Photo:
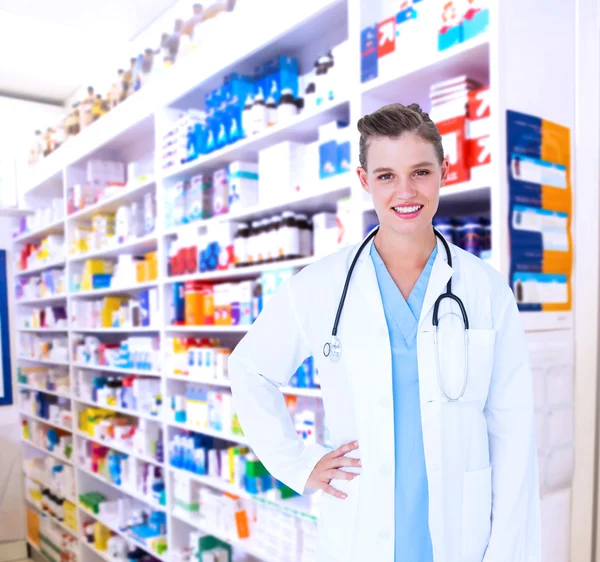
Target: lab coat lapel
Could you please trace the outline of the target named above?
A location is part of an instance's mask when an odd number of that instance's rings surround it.
[[[446,290],[446,286],[453,273],[453,269],[448,265],[446,251],[442,242],[438,240],[438,253],[433,265],[420,316],[419,323],[420,327],[428,316],[438,297]],[[454,255],[453,249],[450,245],[452,255]]]
[[[394,428],[391,348],[388,329],[374,265],[370,256],[370,244],[365,247],[358,260],[354,271],[340,325],[340,337],[343,346],[342,357],[343,367],[352,380],[360,453],[364,468],[370,476],[361,481],[361,501],[359,512],[359,523],[356,527],[360,544],[372,544],[373,536],[380,538],[374,552],[377,560],[393,560],[394,550],[394,493],[395,462],[394,449]],[[367,559],[370,554],[365,551],[356,558]]]

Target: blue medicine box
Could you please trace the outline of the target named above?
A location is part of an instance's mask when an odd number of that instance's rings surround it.
[[[460,44],[463,40],[463,27],[461,23],[458,26],[446,28],[443,32],[441,30],[438,35],[438,50],[442,51],[452,47],[455,45]]]
[[[462,23],[463,29],[463,41],[473,38],[478,35],[487,31],[489,26],[489,9],[484,9],[477,12],[469,19],[465,18]]]
[[[298,63],[296,59],[288,56],[281,55],[268,61],[263,65],[260,80],[262,87],[265,101],[272,93],[276,104],[280,101],[282,89],[291,89],[295,100],[298,96],[299,85],[298,74]]]
[[[377,25],[363,29],[361,32],[361,82],[363,83],[378,77],[378,59],[377,46],[378,38]]]

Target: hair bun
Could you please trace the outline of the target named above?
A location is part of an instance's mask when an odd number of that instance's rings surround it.
[[[422,109],[419,104],[415,103],[413,103],[409,105],[408,104],[407,108],[414,111],[421,113],[423,112]]]

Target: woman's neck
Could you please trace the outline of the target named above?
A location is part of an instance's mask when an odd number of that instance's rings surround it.
[[[374,241],[375,246],[379,254],[389,271],[393,271],[398,272],[416,270],[421,271],[425,266],[429,258],[437,243],[433,227],[429,226],[424,228],[416,233],[408,235],[399,234],[389,229],[381,228],[376,235]]]

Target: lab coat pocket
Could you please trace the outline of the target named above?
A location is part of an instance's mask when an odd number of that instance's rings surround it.
[[[470,329],[468,333],[469,334],[468,359],[468,380],[463,400],[468,401],[480,401],[483,405],[487,399],[493,367],[494,361],[494,352],[496,331],[492,329]]]
[[[331,486],[347,495],[347,499],[340,499],[324,493],[321,499],[321,510],[318,525],[318,551],[328,554],[330,561],[348,562],[351,558],[356,535],[355,531],[357,523],[360,486],[361,477],[359,476],[351,480],[339,480],[335,479],[331,481]]]
[[[463,554],[460,562],[482,562],[490,539],[491,529],[492,485],[492,468],[488,467],[487,469],[465,472],[463,484],[462,527],[462,536]]]

